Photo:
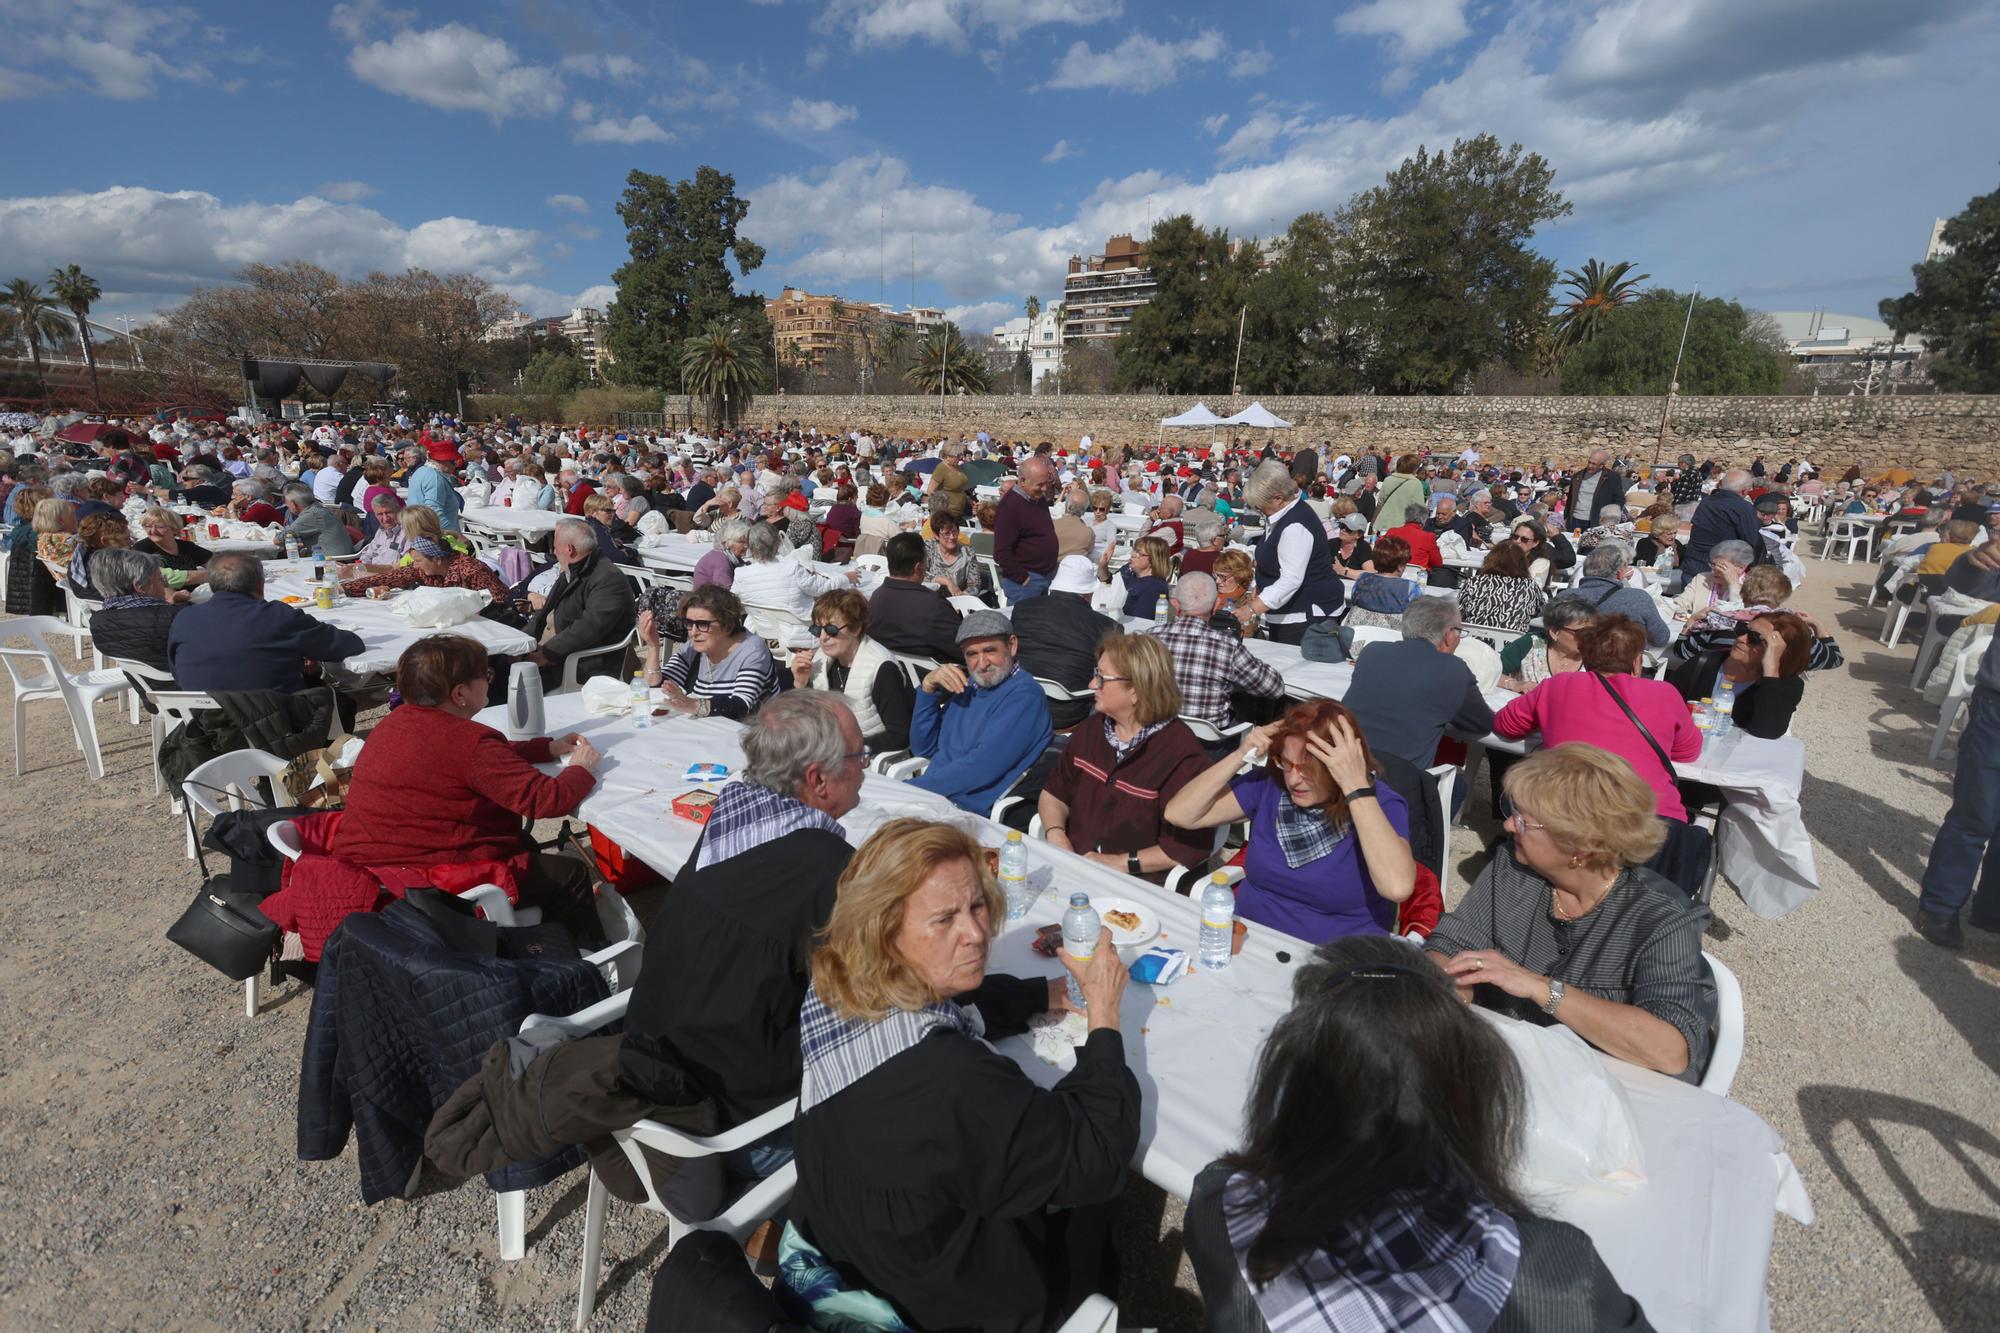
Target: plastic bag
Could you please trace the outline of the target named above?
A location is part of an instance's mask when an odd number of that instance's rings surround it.
[[[598,676],[585,681],[579,692],[586,712],[594,716],[618,716],[628,713],[632,705],[632,696],[627,682],[612,676]]]
[[[465,623],[478,616],[491,600],[487,593],[471,589],[447,587],[420,587],[407,592],[391,604],[391,609],[418,628],[446,628]]]
[[[1629,1195],[1647,1183],[1642,1148],[1629,1101],[1596,1052],[1574,1032],[1560,1025],[1539,1026],[1477,1008],[1472,1011],[1491,1024],[1516,1056],[1529,1095],[1524,1151],[1515,1169],[1516,1184],[1524,1193],[1590,1187]]]

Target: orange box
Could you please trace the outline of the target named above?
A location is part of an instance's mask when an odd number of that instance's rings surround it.
[[[717,798],[715,793],[702,789],[694,789],[673,798],[671,805],[672,812],[680,817],[702,825],[707,823]]]

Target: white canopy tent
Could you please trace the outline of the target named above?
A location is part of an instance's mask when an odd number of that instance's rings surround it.
[[[1253,402],[1250,406],[1223,420],[1222,424],[1257,429],[1291,429],[1293,424],[1275,415],[1258,402]]]
[[[1204,402],[1198,401],[1194,407],[1180,414],[1163,418],[1160,422],[1160,437],[1163,441],[1165,428],[1187,428],[1214,427],[1223,424],[1223,419],[1215,414]]]

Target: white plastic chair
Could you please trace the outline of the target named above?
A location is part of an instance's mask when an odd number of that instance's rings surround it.
[[[887,571],[887,561],[886,556],[876,553],[853,556],[849,562],[850,567],[859,570],[874,570],[886,575]]]
[[[1099,1294],[1091,1294],[1078,1308],[1063,1325],[1059,1333],[1114,1333],[1117,1328],[1118,1307],[1110,1298]]]
[[[134,697],[135,707],[142,701],[151,711],[151,736],[155,795],[165,793],[165,784],[158,765],[164,740],[174,727],[189,721],[196,715],[219,707],[211,696],[203,692],[179,690],[172,676],[140,662],[112,657],[108,661],[110,666],[125,673],[136,686]],[[174,810],[179,810],[180,801],[176,795],[172,803]]]
[[[1962,652],[1957,660],[1954,678],[1941,705],[1940,717],[1929,749],[1929,758],[1936,759],[1941,756],[1946,740],[1973,688],[1973,684],[1986,653],[1991,650],[1992,638],[1990,630],[1986,636],[1977,639]]]
[[[1239,721],[1226,728],[1220,728],[1197,716],[1181,713],[1178,718],[1199,740],[1208,745],[1219,744],[1223,739],[1239,737],[1252,726],[1248,721]]]
[[[1928,594],[1921,585],[1913,582],[1897,591],[1886,606],[1883,629],[1878,641],[1890,647],[1897,646],[1904,627],[1913,612],[1927,613]]]
[[[1830,523],[1822,540],[1821,558],[1831,558],[1835,548],[1844,543],[1846,547],[1846,563],[1853,564],[1857,551],[1871,548],[1874,532],[1873,525],[1856,521],[1851,518],[1841,518]]]
[[[1522,636],[1523,631],[1513,631],[1498,627],[1463,622],[1460,627],[1466,636],[1478,639],[1490,645],[1497,651],[1504,649]]]
[[[22,776],[25,753],[25,723],[28,704],[57,699],[67,708],[77,749],[83,751],[91,778],[102,779],[105,773],[92,708],[95,703],[133,688],[122,671],[107,669],[71,674],[48,645],[47,635],[69,628],[53,616],[30,616],[0,623],[0,660],[4,660],[12,683],[16,777]],[[30,647],[5,646],[6,639],[27,638]]]
[[[962,594],[947,598],[950,605],[962,615],[968,615],[980,611],[992,609],[977,597]]]
[[[260,750],[250,749],[224,754],[195,768],[184,778],[182,790],[192,806],[213,820],[227,810],[242,810],[247,803],[263,808],[276,808],[275,780],[289,765],[287,760]],[[255,1018],[261,1002],[262,971],[244,980],[245,1017]],[[188,856],[194,856],[194,831],[191,819],[188,825]]]
[[[1745,1020],[1742,989],[1731,969],[1705,950],[1701,956],[1711,971],[1717,992],[1718,1016],[1713,1048],[1699,1086],[1719,1096],[1727,1097],[1742,1060],[1745,1042]]]
[[[564,658],[560,683],[554,693],[567,693],[575,691],[580,687],[580,672],[586,661],[616,653],[621,654],[635,642],[637,631],[636,624],[618,640],[601,645],[578,650],[569,654]]]
[[[74,632],[72,636],[74,649],[80,661],[85,640],[89,638],[90,614],[103,608],[101,601],[84,598],[64,579],[59,584],[64,596],[67,610],[67,619]],[[93,669],[104,670],[105,660],[91,638],[90,645]]]
[[[1452,800],[1462,775],[1461,771],[1456,765],[1444,764],[1427,769],[1428,774],[1435,784],[1441,805],[1442,819],[1439,863],[1432,867],[1441,887],[1448,882],[1452,829],[1456,821],[1452,807]]]

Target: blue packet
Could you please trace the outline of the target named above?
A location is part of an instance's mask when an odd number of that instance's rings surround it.
[[[1129,975],[1136,981],[1159,986],[1170,986],[1188,971],[1189,959],[1185,951],[1165,946],[1153,946],[1140,955],[1130,966]]]

